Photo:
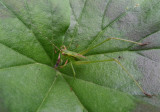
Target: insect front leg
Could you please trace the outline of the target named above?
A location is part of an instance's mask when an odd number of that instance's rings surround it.
[[[59,65],[61,61],[61,57],[59,52],[59,54],[58,59],[54,67],[55,68],[57,68]]]
[[[64,65],[60,66],[60,68],[62,68],[66,66],[68,62],[68,59],[66,60]]]

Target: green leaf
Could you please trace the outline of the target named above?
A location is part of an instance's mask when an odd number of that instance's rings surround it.
[[[160,65],[159,63],[160,59],[160,0],[101,0],[97,1],[91,0],[23,0],[0,0],[0,84],[0,111],[5,112],[89,112],[159,112],[160,108],[160,99],[159,95],[160,89],[159,85],[160,81],[159,73]],[[58,54],[52,43],[54,43],[59,48],[63,45],[65,45],[69,51],[79,52],[83,51],[103,41],[110,37],[114,37],[136,41],[149,44],[145,46],[140,46],[130,43],[117,40],[111,40],[85,54],[87,61],[92,61],[105,60],[113,58],[118,59],[123,66],[128,70],[147,93],[154,95],[152,98],[146,98],[133,81],[119,65],[114,62],[101,62],[78,65],[73,62],[73,66],[75,70],[76,76],[74,79],[72,67],[69,62],[64,68],[54,69],[54,65],[56,64]]]
[[[160,67],[159,63],[160,57],[160,20],[160,5],[160,1],[156,0],[151,2],[150,0],[141,1],[131,0],[133,1],[123,0],[118,1],[116,0],[104,1],[98,2],[88,0],[84,2],[78,1],[75,3],[75,1],[71,2],[72,12],[73,13],[72,18],[73,23],[71,23],[70,27],[66,34],[65,43],[66,45],[70,46],[70,50],[80,52],[86,49],[103,41],[107,38],[112,37],[122,38],[144,43],[150,43],[145,46],[139,46],[134,44],[116,40],[111,40],[92,50],[86,54],[88,60],[103,60],[107,59],[114,58],[118,59],[122,64],[134,77],[139,83],[146,92],[157,96],[157,97],[149,99],[143,98],[143,94],[135,84],[133,80],[125,73],[119,65],[113,62],[109,62],[97,63],[82,65],[75,65],[76,77],[86,81],[92,82],[102,86],[108,87],[124,92],[134,95],[142,96],[142,99],[150,103],[159,107],[160,105],[159,97],[157,95],[159,95],[160,89],[159,82],[160,84],[159,71]],[[72,69],[68,66],[61,71],[71,76]],[[77,8],[75,4],[77,4],[78,2],[82,4]]]

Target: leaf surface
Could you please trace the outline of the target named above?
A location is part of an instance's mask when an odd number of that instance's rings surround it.
[[[159,95],[160,89],[159,85],[160,81],[159,71],[160,67],[160,37],[160,1],[156,0],[152,1],[148,0],[101,0],[97,1],[91,0],[65,0],[61,1],[57,0],[0,0],[0,84],[0,111],[5,112],[91,112],[129,112],[159,112],[160,108],[160,99]],[[57,49],[53,47],[53,43],[59,48],[63,45],[65,45],[69,51],[79,52],[83,51],[103,41],[110,37],[115,37],[145,43],[150,43],[145,46],[141,46],[117,40],[111,40],[90,51],[85,55],[88,61],[93,61],[104,60],[113,58],[118,59],[123,66],[128,70],[147,93],[154,95],[156,95],[151,98],[144,97],[144,95],[136,85],[134,82],[118,64],[114,62],[101,62],[78,65],[74,63],[73,64],[76,74],[76,78],[73,77],[73,71],[69,62],[63,69],[54,69],[53,67],[57,60]]]

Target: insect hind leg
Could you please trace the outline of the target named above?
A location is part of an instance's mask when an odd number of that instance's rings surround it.
[[[130,74],[126,68],[121,64],[119,60],[113,58],[111,59],[104,60],[90,61],[76,61],[75,64],[79,65],[83,64],[87,64],[101,62],[107,62],[112,61],[117,63],[127,74],[135,83],[137,86],[143,93],[145,95],[148,97],[152,97],[153,96],[149,94],[144,91],[144,90],[140,85],[135,79],[132,74]]]
[[[103,41],[102,42],[95,45],[84,50],[80,52],[80,54],[84,54],[83,55],[87,53],[93,49],[103,44],[108,41],[113,40],[117,40],[131,43],[136,44],[142,46],[144,46],[150,43],[140,43],[135,41],[124,39],[113,37],[109,37],[111,38],[108,38]]]

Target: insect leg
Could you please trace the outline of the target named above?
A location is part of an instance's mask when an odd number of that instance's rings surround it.
[[[152,95],[146,93],[144,90],[134,78],[132,74],[130,74],[126,68],[116,59],[107,59],[109,60],[105,60],[91,61],[79,61],[73,62],[78,65],[85,64],[95,63],[100,62],[104,62],[113,61],[117,63],[128,75],[135,83],[144,94],[148,97],[152,97]]]
[[[75,79],[76,72],[75,74],[75,70],[73,66],[72,62],[70,62],[73,73]]]
[[[118,40],[132,43],[142,46],[144,46],[148,44],[149,43],[141,43],[129,40],[125,39],[118,38],[114,37],[111,37],[106,39],[100,43],[88,48],[85,50],[79,53],[83,55],[85,54],[91,50],[97,47],[110,40]]]
[[[68,62],[68,59],[67,59],[64,65],[60,66],[60,68],[62,68],[66,66]]]
[[[61,61],[60,52],[58,58],[58,59],[54,67],[55,68],[57,68],[59,65]]]

